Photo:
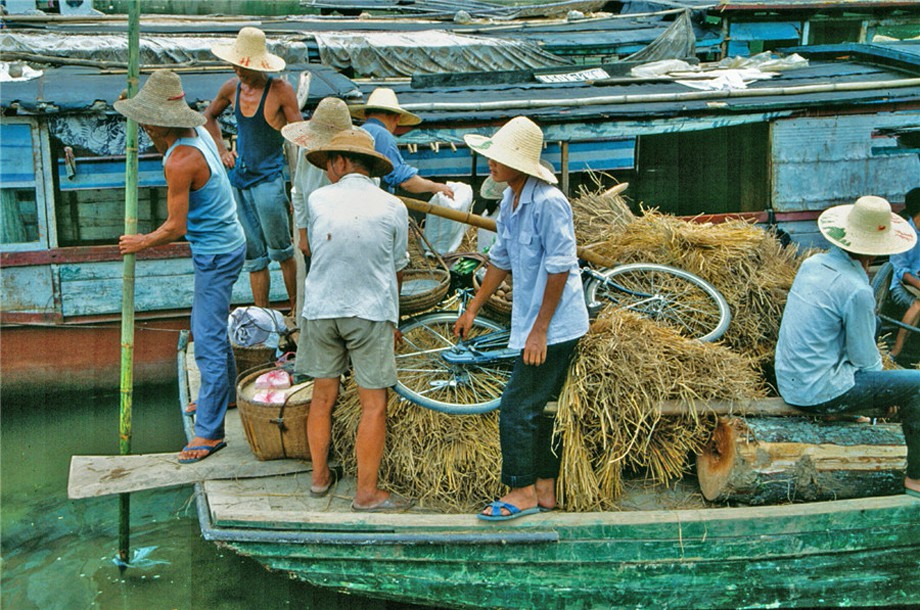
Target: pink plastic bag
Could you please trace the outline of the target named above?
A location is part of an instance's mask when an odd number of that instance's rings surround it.
[[[257,391],[253,394],[252,401],[264,404],[279,405],[284,404],[286,397],[285,392],[267,389]]]
[[[281,369],[275,369],[259,376],[256,380],[254,386],[257,389],[286,389],[291,387],[291,379],[289,374],[285,371]]]

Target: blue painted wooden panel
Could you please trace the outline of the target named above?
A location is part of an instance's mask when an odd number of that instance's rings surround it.
[[[569,166],[571,171],[630,169],[635,165],[635,137],[609,141],[573,142],[569,143]],[[442,144],[439,151],[435,152],[429,147],[420,144],[416,153],[402,152],[406,162],[419,168],[421,174],[427,176],[470,176],[471,162],[471,151],[464,146],[453,150]],[[561,146],[556,142],[550,142],[544,149],[542,156],[556,167],[557,171],[561,171]],[[489,173],[487,160],[481,156],[477,156],[477,175],[483,176]]]
[[[54,300],[53,289],[54,282],[53,277],[54,270],[51,265],[30,267],[5,267],[0,275],[0,310],[7,313],[19,312],[24,313],[51,314],[57,313]]]
[[[884,197],[895,203],[903,202],[904,194],[917,185],[920,178],[920,163],[916,154],[873,156],[871,147],[883,145],[885,138],[873,138],[872,133],[877,129],[920,124],[920,111],[867,115],[845,115],[830,117],[788,119],[775,121],[772,126],[773,189],[772,198],[776,211],[822,210],[833,205],[851,203],[860,196],[870,194]]]
[[[729,40],[743,41],[780,40],[801,39],[801,32],[802,24],[799,20],[789,22],[731,22],[729,30]]]
[[[86,161],[78,162],[76,166],[76,175],[72,178],[68,178],[63,160],[59,159],[57,164],[61,191],[81,189],[114,188],[124,188],[125,180],[125,164],[124,160],[112,161]],[[161,159],[145,159],[139,161],[138,183],[141,188],[166,186]]]
[[[121,312],[123,264],[119,261],[60,265],[60,276],[62,309],[65,317],[92,315],[117,314]],[[191,308],[194,285],[191,259],[182,259],[144,260],[137,262],[135,289],[135,311],[153,311]],[[236,304],[248,304],[252,302],[248,273],[243,272],[234,286],[232,301]],[[275,262],[270,266],[271,276],[271,300],[284,302],[287,298],[280,269]]]
[[[25,123],[0,123],[0,185],[6,188],[14,188],[24,186],[32,186],[35,182],[35,173],[33,161],[33,154],[31,126]]]

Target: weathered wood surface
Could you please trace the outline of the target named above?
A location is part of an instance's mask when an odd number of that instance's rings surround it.
[[[903,492],[903,480],[906,463],[906,448],[900,424],[881,423],[877,424],[837,421],[823,422],[805,418],[722,418],[703,454],[697,457],[697,472],[702,493],[709,501],[742,503],[753,505],[775,504],[796,501],[816,501],[895,494]]]
[[[72,499],[98,496],[189,484],[210,480],[234,480],[299,473],[311,470],[311,464],[300,460],[284,460],[258,461],[252,453],[244,437],[237,412],[231,409],[226,420],[228,446],[200,462],[189,464],[178,464],[178,452],[119,456],[72,456],[68,486],[68,497]]]

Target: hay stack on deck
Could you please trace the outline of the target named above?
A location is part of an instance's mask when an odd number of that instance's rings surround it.
[[[645,262],[668,264],[685,269],[711,282],[724,294],[733,312],[733,322],[722,344],[707,344],[685,338],[653,322],[623,311],[603,311],[583,340],[559,402],[556,427],[563,440],[563,462],[559,482],[559,499],[566,511],[608,510],[616,508],[624,477],[637,474],[662,483],[678,478],[688,470],[688,456],[700,450],[712,432],[714,419],[694,410],[700,400],[742,400],[760,397],[766,392],[761,369],[772,357],[783,306],[800,260],[793,248],[783,248],[772,235],[747,223],[697,224],[653,212],[635,218],[621,198],[585,193],[573,202],[578,242],[620,263]],[[423,506],[465,513],[480,508],[484,501],[502,494],[497,414],[457,416],[430,411],[398,399],[391,393],[388,418],[389,429],[381,476],[383,486],[419,499]],[[354,441],[360,409],[352,383],[335,408],[335,456],[354,472]],[[661,401],[678,399],[688,405],[688,416],[662,418],[656,408]]]

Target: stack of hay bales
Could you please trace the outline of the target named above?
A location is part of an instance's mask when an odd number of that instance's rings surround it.
[[[696,403],[707,400],[744,400],[763,396],[766,390],[760,368],[772,358],[785,298],[801,259],[792,248],[783,248],[771,234],[740,220],[717,225],[693,223],[650,211],[636,218],[622,197],[584,193],[572,202],[578,243],[620,263],[638,262],[668,264],[696,274],[713,284],[727,299],[733,314],[732,324],[720,344],[701,343],[625,311],[609,309],[601,314],[580,346],[558,404],[556,430],[563,442],[562,468],[557,489],[563,509],[574,511],[615,509],[624,476],[636,472],[662,483],[680,476],[688,467],[687,456],[699,450],[708,438],[713,422],[693,409]],[[486,501],[502,494],[497,413],[453,417],[401,401],[392,392],[389,400],[387,445],[381,469],[381,486],[420,499],[421,505],[455,513],[479,509]],[[361,412],[356,390],[350,382],[334,413],[335,455],[350,472],[355,473],[354,441]],[[688,416],[660,418],[656,406],[662,401],[678,399],[689,406]]]

